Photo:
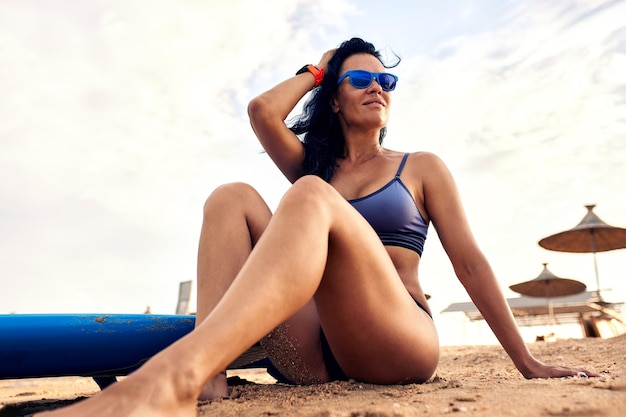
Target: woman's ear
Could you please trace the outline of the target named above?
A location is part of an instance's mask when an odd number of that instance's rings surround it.
[[[338,113],[339,111],[339,106],[337,100],[336,95],[332,95],[334,96],[331,98],[330,104],[331,108],[334,113]]]

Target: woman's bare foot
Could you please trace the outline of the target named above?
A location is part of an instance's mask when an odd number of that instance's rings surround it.
[[[226,373],[224,370],[212,379],[204,386],[198,399],[198,400],[203,401],[207,401],[222,398],[229,398],[229,389],[228,389]]]
[[[193,386],[193,375],[181,375],[159,366],[151,366],[150,361],[139,370],[119,382],[112,385],[94,396],[64,408],[35,415],[43,417],[83,417],[87,416],[102,417],[197,417],[197,390]]]

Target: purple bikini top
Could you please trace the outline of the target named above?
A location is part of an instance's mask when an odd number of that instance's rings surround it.
[[[428,225],[424,220],[410,192],[400,178],[401,174],[409,154],[405,154],[394,178],[378,190],[364,197],[348,201],[368,222],[376,232],[384,245],[403,247],[415,251],[421,256],[428,229]]]

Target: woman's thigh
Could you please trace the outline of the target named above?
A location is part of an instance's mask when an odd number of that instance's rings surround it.
[[[334,209],[336,216],[330,231],[327,263],[323,279],[314,298],[322,328],[335,357],[343,370],[349,377],[366,381],[383,383],[420,382],[427,380],[433,375],[438,361],[439,351],[438,337],[432,318],[418,307],[406,289],[387,252],[377,235],[366,220],[343,198],[339,198]]]
[[[315,192],[333,212],[329,227],[328,251],[324,275],[314,296],[315,313],[330,347],[339,364],[348,377],[376,383],[422,382],[431,377],[436,367],[439,353],[438,339],[432,319],[417,306],[406,289],[381,241],[366,220],[329,185],[313,180],[307,180],[310,189],[305,189],[307,193]],[[311,332],[308,339],[319,348],[319,335],[309,314],[300,323]],[[297,314],[290,321],[290,326],[298,326],[299,319]]]
[[[316,305],[322,328],[335,357],[344,372],[351,378],[378,383],[422,382],[428,380],[434,373],[439,357],[438,336],[432,319],[413,300],[401,280],[387,252],[378,237],[355,210],[356,215],[345,217],[345,224],[335,230],[330,239],[328,260],[324,278],[315,296]],[[345,211],[349,213],[353,207],[349,206]]]

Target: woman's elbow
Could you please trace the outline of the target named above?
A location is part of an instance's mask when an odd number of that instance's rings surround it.
[[[247,109],[248,115],[254,126],[254,122],[267,116],[268,112],[271,108],[271,107],[267,100],[261,95],[254,98],[249,102]]]
[[[454,263],[453,267],[456,275],[463,284],[473,281],[487,273],[491,274],[492,272],[489,262],[481,252],[469,259],[462,262]]]
[[[249,102],[247,107],[247,111],[249,118],[253,123],[255,116],[256,115],[257,115],[262,107],[262,99],[259,97],[255,97]]]

